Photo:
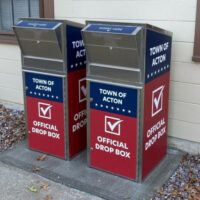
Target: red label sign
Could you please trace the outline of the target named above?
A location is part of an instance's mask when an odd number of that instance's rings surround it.
[[[112,113],[91,109],[90,112],[90,128],[91,134],[90,138],[91,154],[91,166],[113,173],[136,180],[136,174],[137,140],[137,136],[136,132],[137,128],[137,118],[129,117]]]
[[[166,155],[167,147],[167,138],[168,116],[168,109],[169,87],[169,72],[150,82],[145,85],[145,94],[144,115],[144,121],[143,144],[143,159],[142,178],[145,178],[147,175],[158,163]]]
[[[64,127],[64,123],[63,116],[64,118],[63,107],[63,103],[34,98],[32,97],[28,97],[26,98],[27,108],[28,131],[29,133],[29,147],[35,150],[41,151],[50,154],[63,158],[65,158],[65,148]]]

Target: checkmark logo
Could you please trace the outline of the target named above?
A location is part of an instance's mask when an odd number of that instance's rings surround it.
[[[39,117],[42,118],[51,119],[51,111],[52,105],[40,102],[38,102],[38,109]]]
[[[105,132],[108,133],[116,135],[120,135],[121,127],[121,122],[124,120],[121,120],[121,119],[108,116],[105,116]]]
[[[79,80],[79,103],[80,103],[86,100],[87,91],[86,88],[86,78],[83,78]]]
[[[152,92],[152,117],[156,115],[157,114],[162,111],[163,107],[163,95],[165,86],[163,85],[159,87]]]
[[[81,86],[81,91],[86,98],[86,87],[85,86]]]

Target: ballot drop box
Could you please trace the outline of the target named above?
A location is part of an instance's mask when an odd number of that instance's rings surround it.
[[[83,39],[85,44],[87,56],[87,90],[88,126],[87,130],[88,138],[88,162],[89,166],[108,172],[140,182],[147,176],[166,155],[167,149],[168,113],[168,107],[169,87],[172,34],[169,32],[147,24],[132,24],[120,23],[98,22],[88,22],[86,27],[82,31]]]
[[[14,28],[22,54],[22,62],[24,93],[24,98],[27,130],[29,137],[29,145],[30,149],[39,151],[65,159],[70,159],[86,147],[86,70],[85,49],[81,34],[82,25],[68,21],[37,19],[22,19]]]

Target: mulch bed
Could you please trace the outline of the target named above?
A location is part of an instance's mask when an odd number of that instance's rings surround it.
[[[200,155],[191,155],[189,154],[185,156],[184,157],[181,163],[178,168],[175,172],[170,178],[166,184],[164,184],[162,188],[156,192],[155,196],[151,199],[154,200],[200,200]]]
[[[25,128],[25,124],[24,111],[20,111],[15,109],[11,109],[7,108],[1,104],[0,105],[0,152],[2,152],[8,149],[13,147],[13,145],[19,141],[24,140],[26,137]]]

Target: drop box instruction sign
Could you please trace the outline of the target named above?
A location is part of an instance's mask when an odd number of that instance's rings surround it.
[[[37,150],[63,158],[65,158],[65,149],[64,126],[64,119],[63,96],[63,77],[58,77],[40,74],[34,73],[25,72],[25,84],[27,89],[26,92],[27,116],[29,137],[29,147],[33,149]]]
[[[137,145],[137,101],[138,93],[136,89],[132,89],[123,87],[98,83],[90,82],[90,96],[92,100],[90,104],[90,145],[91,149],[90,158],[90,164],[96,168],[102,169],[109,172],[115,173],[121,176],[127,177],[132,179],[136,179]]]

